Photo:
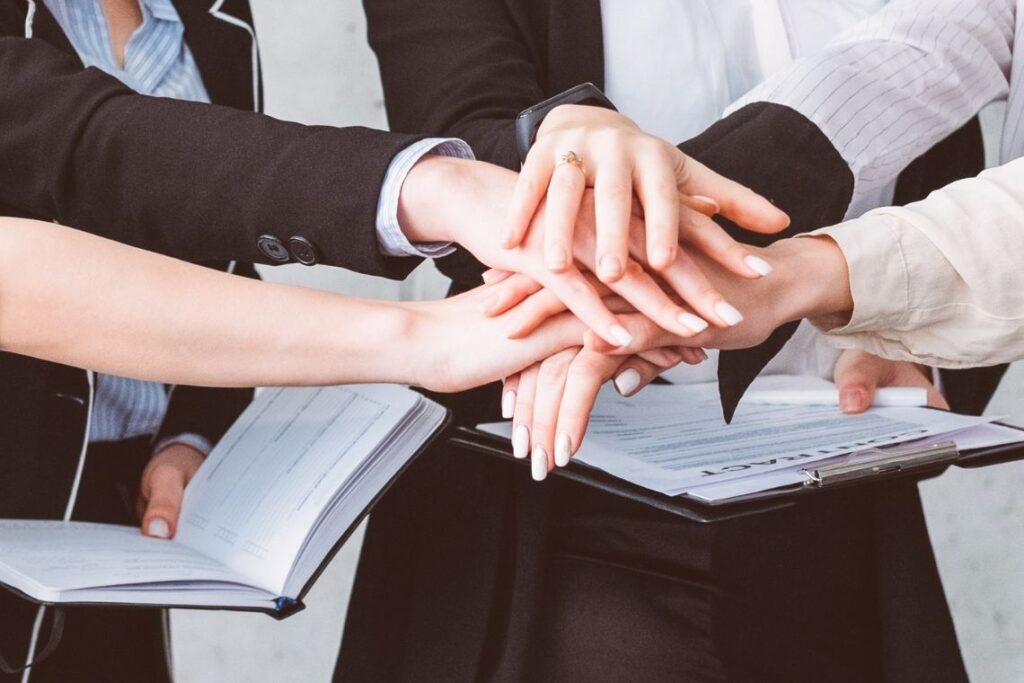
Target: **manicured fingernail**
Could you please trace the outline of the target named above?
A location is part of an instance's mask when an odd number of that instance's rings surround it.
[[[557,269],[564,268],[567,264],[567,258],[565,248],[555,245],[548,250],[546,259],[548,268],[551,269]]]
[[[601,258],[599,266],[599,276],[603,278],[613,278],[618,276],[621,272],[622,266],[620,260],[616,257],[611,255],[607,255]]]
[[[556,466],[561,467],[565,467],[569,463],[572,452],[572,440],[568,433],[561,432],[556,439],[555,453],[554,457]]]
[[[151,519],[148,526],[148,536],[165,539],[170,538],[170,531],[168,522],[162,518],[156,517]]]
[[[548,458],[544,449],[540,446],[535,446],[532,455],[532,461],[531,466],[532,472],[532,476],[535,481],[543,481],[546,477],[548,473]]]
[[[714,306],[715,313],[725,322],[731,326],[736,325],[743,321],[743,316],[738,310],[728,303],[724,301],[719,301]]]
[[[614,325],[609,328],[610,335],[615,339],[619,346],[625,347],[630,345],[633,339],[631,334],[626,329],[620,325]]]
[[[749,255],[744,258],[744,263],[752,270],[762,276],[765,276],[771,273],[773,269],[769,263],[760,257],[753,255]]]
[[[721,209],[719,203],[712,198],[701,195],[690,195],[691,199],[705,205],[701,210],[705,213],[712,215],[720,213]]]
[[[615,378],[614,383],[616,389],[620,395],[627,397],[636,391],[640,384],[641,380],[639,373],[635,369],[629,368],[622,372]]]
[[[505,419],[511,419],[514,415],[515,404],[517,396],[516,391],[510,390],[503,395],[502,402],[502,417]]]
[[[482,280],[484,284],[491,284],[496,278],[495,274],[493,269],[485,271],[482,275]]]
[[[673,250],[665,247],[657,247],[652,255],[653,265],[664,267],[666,267],[671,264],[675,257]]]
[[[701,358],[701,362],[708,360],[708,355],[706,351],[702,348],[698,348],[697,350]]]
[[[709,326],[708,322],[698,316],[688,312],[685,312],[679,315],[678,320],[682,325],[695,333],[700,333],[707,329]]]
[[[845,389],[840,392],[839,405],[841,410],[848,413],[855,412],[860,412],[867,409],[867,394],[861,389]]]
[[[513,454],[516,459],[525,459],[529,452],[529,429],[524,425],[520,425],[515,428],[513,436]]]

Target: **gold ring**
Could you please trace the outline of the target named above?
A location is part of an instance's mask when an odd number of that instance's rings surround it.
[[[578,168],[585,177],[586,175],[586,171],[582,159],[573,151],[568,151],[560,157],[558,165],[570,164]]]

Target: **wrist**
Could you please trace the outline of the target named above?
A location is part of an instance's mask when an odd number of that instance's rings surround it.
[[[831,238],[823,236],[807,236],[782,240],[766,248],[766,256],[773,265],[774,270],[770,279],[779,319],[786,322],[810,318],[848,319],[852,311],[853,303],[849,283],[848,267],[841,249]]]
[[[403,233],[412,243],[445,242],[458,242],[453,229],[455,222],[446,218],[446,208],[452,204],[451,188],[460,187],[470,166],[476,162],[440,155],[425,155],[410,170],[402,186],[398,203],[398,222]]]

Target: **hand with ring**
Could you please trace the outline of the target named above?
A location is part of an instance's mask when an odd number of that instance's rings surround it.
[[[606,284],[614,283],[625,275],[630,258],[629,229],[631,216],[642,215],[645,225],[643,262],[654,271],[663,272],[675,263],[682,226],[697,232],[719,230],[710,217],[719,213],[752,232],[775,233],[788,226],[788,216],[756,193],[715,173],[665,141],[642,131],[632,120],[615,111],[584,105],[561,105],[547,114],[519,176],[501,243],[508,249],[518,247],[523,241],[538,210],[545,204],[546,223],[544,253],[545,266],[556,273],[573,267],[574,228],[586,188],[593,188],[596,213],[595,275]],[[750,254],[732,268],[737,275],[757,278],[770,272],[769,264]],[[712,251],[723,243],[717,241],[696,247],[721,262],[725,255]]]

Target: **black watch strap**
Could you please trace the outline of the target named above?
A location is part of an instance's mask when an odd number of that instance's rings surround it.
[[[537,132],[549,112],[558,106],[568,104],[595,106],[617,111],[615,106],[611,102],[597,87],[590,82],[586,82],[573,87],[523,111],[517,117],[515,123],[517,149],[521,162],[524,162],[535,140]]]

